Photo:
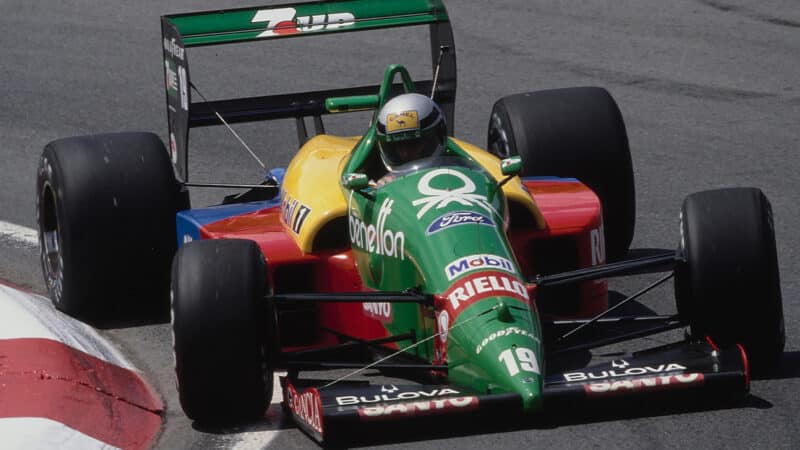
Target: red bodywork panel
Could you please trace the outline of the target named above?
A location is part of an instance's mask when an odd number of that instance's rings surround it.
[[[566,181],[562,179],[524,180],[525,183],[547,223],[546,230],[514,229],[509,230],[509,238],[523,270],[530,278],[544,272],[536,269],[536,261],[557,255],[538,254],[538,260],[536,251],[528,252],[521,251],[529,246],[531,242],[551,240],[555,238],[565,238],[574,240],[575,259],[569,267],[558,268],[562,271],[588,267],[605,263],[605,244],[602,223],[602,209],[599,199],[593,191],[578,181]],[[608,285],[606,280],[596,280],[579,284],[579,302],[573,313],[566,315],[570,317],[590,317],[600,313],[608,308]]]
[[[359,276],[350,250],[340,251],[328,251],[311,254],[303,254],[280,220],[280,206],[273,207],[219,221],[201,228],[201,239],[222,239],[226,238],[249,239],[257,242],[268,263],[270,282],[277,293],[284,293],[288,290],[308,292],[360,292],[365,290]],[[386,329],[379,320],[372,319],[365,314],[363,305],[358,303],[319,304],[317,316],[321,327],[339,330],[353,336],[368,338],[387,337]],[[275,274],[281,266],[302,265],[310,267],[314,278],[306,280],[290,280],[289,286],[303,285],[304,289],[285,289]],[[338,343],[337,337],[329,333],[321,333],[316,345],[332,345]]]
[[[540,230],[530,226],[509,227],[508,236],[522,270],[531,278],[544,267],[536,261],[557,259],[568,265],[562,271],[605,263],[600,201],[590,189],[576,180],[556,179],[528,179],[524,181],[547,223],[546,229]],[[200,239],[215,239],[232,238],[253,240],[258,243],[268,263],[270,281],[276,293],[301,292],[360,292],[366,290],[359,276],[350,250],[327,250],[304,255],[280,220],[280,206],[273,206],[260,210],[227,218],[199,227]],[[364,339],[374,339],[388,336],[381,320],[381,304],[339,303],[325,303],[317,305],[318,330],[326,328]],[[583,282],[577,289],[577,302],[570,312],[557,316],[588,317],[604,310],[608,307],[607,281]],[[310,346],[338,344],[338,337],[332,333],[319,333]],[[550,245],[558,239],[558,245]]]

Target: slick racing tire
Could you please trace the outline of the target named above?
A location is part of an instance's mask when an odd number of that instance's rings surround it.
[[[176,181],[168,154],[159,138],[152,133],[118,133],[66,138],[51,142],[44,148],[37,174],[37,217],[42,268],[49,295],[57,309],[78,318],[101,321],[112,318],[118,318],[132,310],[159,308],[166,314],[168,302],[170,264],[176,248],[176,212],[188,208],[188,196]]]
[[[488,151],[501,158],[518,155],[523,159],[523,176],[552,176],[576,178],[591,188],[598,196],[602,204],[607,256],[613,260],[623,258],[627,252],[633,237],[635,222],[635,198],[633,169],[625,125],[617,104],[606,90],[598,87],[580,87],[549,90],[512,95],[500,99],[493,106],[488,129]]]
[[[224,425],[262,416],[271,400],[273,385],[273,357],[275,320],[274,311],[266,297],[268,290],[267,265],[259,248],[252,240],[223,240],[195,241],[183,246],[176,254],[172,270],[172,321],[174,357],[180,403],[188,417],[203,424]]]
[[[783,309],[771,205],[761,190],[754,188],[733,188],[699,192],[688,196],[683,203],[681,215],[681,242],[678,250],[682,260],[677,266],[675,274],[675,293],[679,315],[690,324],[690,333],[696,337],[708,336],[718,345],[743,344],[754,370],[765,369],[776,363],[783,351],[785,340]]]

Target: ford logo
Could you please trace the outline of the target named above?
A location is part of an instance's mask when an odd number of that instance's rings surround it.
[[[460,211],[456,212],[449,212],[439,217],[432,222],[427,229],[427,234],[430,235],[449,227],[468,224],[477,224],[489,226],[495,226],[494,222],[488,217],[480,213],[467,211]]]

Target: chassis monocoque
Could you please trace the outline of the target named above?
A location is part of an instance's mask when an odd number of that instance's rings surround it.
[[[120,313],[102,299],[111,291],[129,303],[171,300],[177,378],[182,407],[189,417],[203,423],[226,423],[262,415],[271,401],[273,372],[283,370],[284,403],[300,427],[321,442],[338,438],[350,427],[444,417],[535,413],[580,400],[594,401],[682,392],[734,395],[748,392],[750,366],[766,368],[780,357],[785,339],[771,208],[764,194],[751,187],[693,193],[683,203],[678,251],[626,259],[634,228],[633,173],[624,122],[615,101],[601,88],[570,88],[513,95],[497,100],[490,118],[486,150],[449,136],[444,156],[421,163],[378,188],[368,182],[386,173],[376,156],[374,123],[358,138],[326,135],[321,118],[326,114],[379,108],[397,92],[431,92],[452,125],[456,85],[454,44],[446,10],[439,1],[313,3],[166,16],[162,20],[169,126],[169,149],[152,133],[125,133],[69,138],[49,143],[42,157],[37,184],[37,207],[44,274],[55,306],[71,314],[96,320]],[[192,102],[187,47],[400,26],[428,25],[431,39],[433,80],[414,82],[404,66],[389,66],[380,85],[231,100]],[[301,147],[286,170],[272,170],[264,182],[213,207],[189,209],[187,187],[231,186],[189,183],[186,163],[190,127],[296,117]],[[633,317],[610,314],[607,277],[662,270],[666,275],[627,300],[635,298],[674,277],[678,315]],[[590,367],[564,368],[559,363],[567,353],[688,326],[684,341]],[[367,368],[410,381],[375,385],[351,379]],[[303,373],[339,369],[327,380],[309,379]],[[313,117],[317,135],[308,137],[304,118]]]

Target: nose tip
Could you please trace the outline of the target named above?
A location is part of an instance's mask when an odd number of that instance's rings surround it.
[[[543,384],[541,335],[538,321],[532,311],[517,298],[501,295],[488,297],[460,311],[453,321],[447,343],[447,353],[456,358],[450,361],[455,363],[449,372],[450,382],[472,386],[479,391],[495,394],[518,394],[524,411],[536,411],[542,407],[541,397]],[[444,303],[445,309],[452,305]],[[475,374],[484,374],[476,379]]]

